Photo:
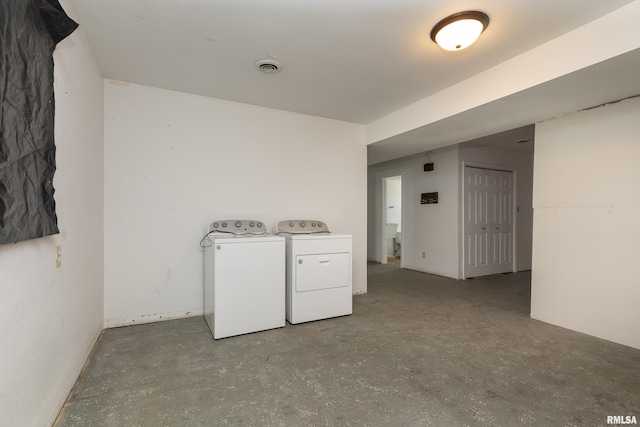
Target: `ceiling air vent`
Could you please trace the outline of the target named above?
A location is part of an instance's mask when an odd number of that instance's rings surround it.
[[[274,74],[280,71],[282,67],[280,63],[274,60],[268,59],[262,59],[264,60],[259,60],[255,62],[256,68],[261,72],[265,74]]]

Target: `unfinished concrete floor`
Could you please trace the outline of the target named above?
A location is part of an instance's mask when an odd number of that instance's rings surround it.
[[[382,265],[369,265],[368,294],[354,297],[354,315],[214,341],[202,317],[106,330],[98,342],[97,348],[59,417],[56,426],[334,426],[604,426],[608,416],[640,416],[640,351],[529,319],[530,274],[521,273],[464,281],[457,281]]]

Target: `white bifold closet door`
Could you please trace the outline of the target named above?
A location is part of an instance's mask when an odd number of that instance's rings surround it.
[[[465,239],[465,267],[464,276],[467,278],[513,271],[513,248],[514,229],[513,210],[514,186],[513,172],[478,168],[466,166],[465,171],[464,191],[465,197],[464,203]]]

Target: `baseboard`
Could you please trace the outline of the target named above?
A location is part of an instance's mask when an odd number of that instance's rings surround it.
[[[94,337],[91,345],[84,356],[84,362],[77,372],[67,384],[65,388],[67,391],[59,401],[53,410],[47,422],[47,427],[51,427],[54,426],[60,414],[63,407],[74,388],[77,382],[90,360],[90,358],[94,351],[98,341],[104,329],[100,328]]]
[[[203,309],[199,309],[197,310],[190,310],[156,314],[152,314],[118,318],[109,319],[105,319],[104,324],[104,329],[142,324],[151,323],[182,318],[201,316],[205,313]]]
[[[437,276],[451,279],[456,280],[460,280],[460,277],[458,277],[451,275],[444,274],[439,272],[435,272],[417,267],[405,264],[402,268],[408,270],[424,273]]]

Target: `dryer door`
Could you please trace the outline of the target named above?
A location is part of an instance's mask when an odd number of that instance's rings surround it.
[[[303,255],[297,255],[295,264],[296,274],[296,291],[301,292],[344,287],[350,286],[351,270],[351,265],[350,252],[339,253]]]

